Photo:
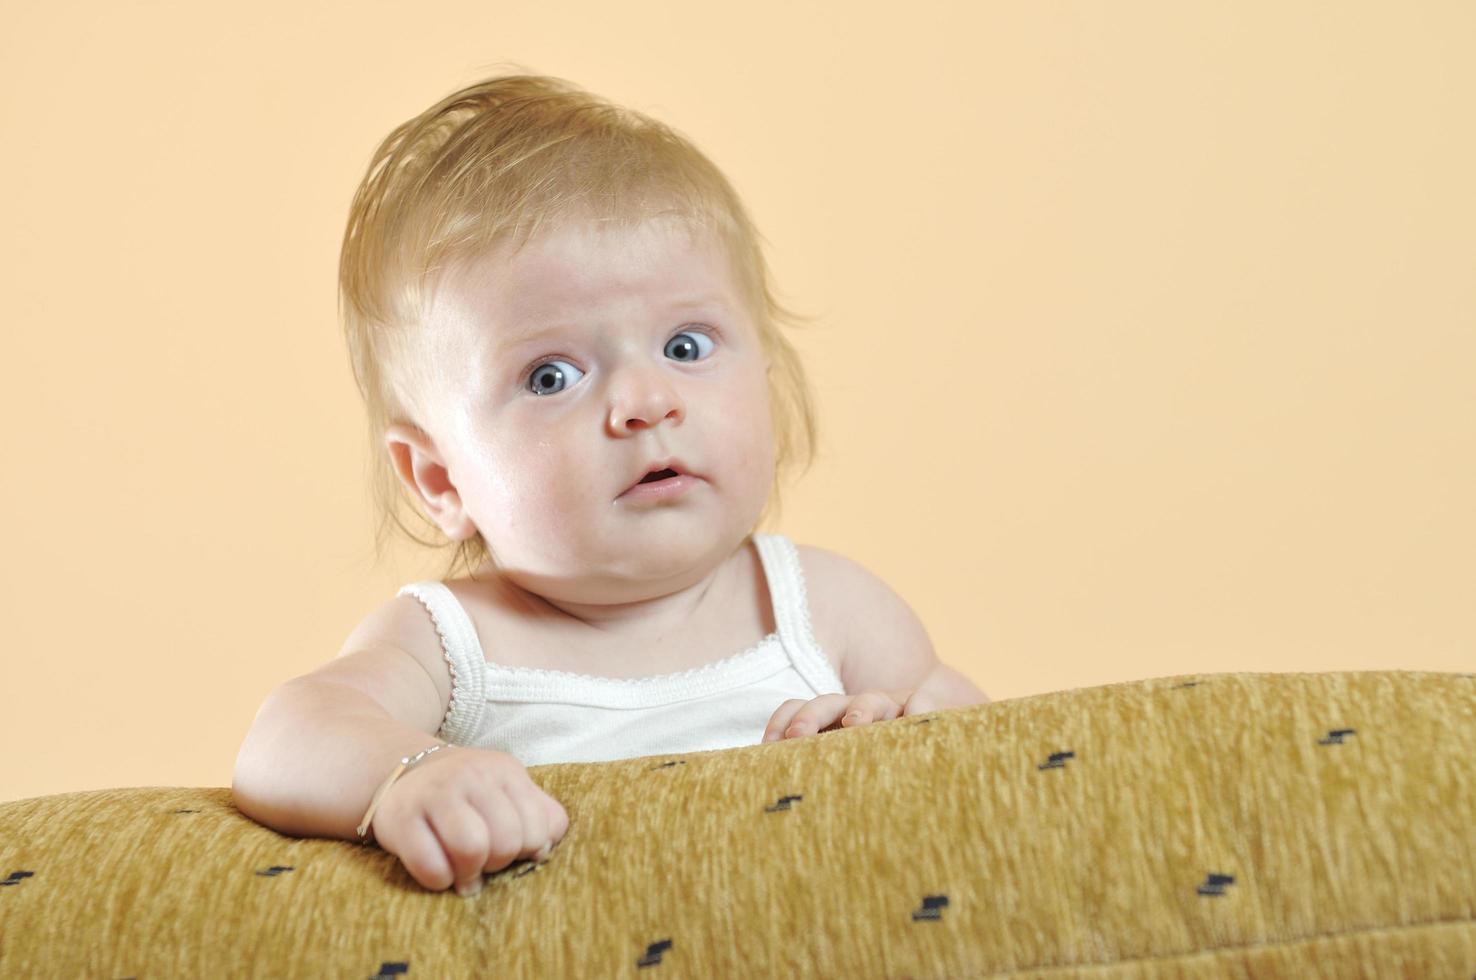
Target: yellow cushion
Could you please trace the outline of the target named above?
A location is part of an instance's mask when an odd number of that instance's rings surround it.
[[[520,862],[491,877],[475,898],[424,891],[387,852],[349,842],[286,837],[239,814],[227,788],[133,788],[70,793],[0,804],[0,975],[7,977],[684,977],[917,977],[1148,978],[1473,977],[1476,973],[1476,674],[1377,672],[1191,675],[1056,692],[740,749],[530,769],[533,779],[566,806],[572,826],[544,866]]]

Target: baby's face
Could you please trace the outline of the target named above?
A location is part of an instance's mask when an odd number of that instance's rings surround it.
[[[484,535],[505,575],[528,591],[567,602],[612,603],[655,597],[698,581],[735,550],[755,524],[773,484],[775,447],[768,403],[767,358],[719,244],[690,239],[681,225],[649,220],[631,230],[580,224],[542,235],[513,257],[506,247],[447,281],[437,295],[430,322],[452,381],[436,396],[439,431],[433,434],[465,513]],[[670,486],[633,488],[649,472],[669,466],[686,475]]]

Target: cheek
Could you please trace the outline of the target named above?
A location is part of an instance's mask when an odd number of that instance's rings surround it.
[[[533,533],[545,539],[550,534],[557,536],[566,522],[561,518],[568,513],[571,500],[580,494],[582,487],[587,495],[588,474],[578,470],[580,455],[570,445],[551,434],[535,435],[526,430],[488,443],[487,457],[489,464],[481,517],[503,533],[523,537]]]
[[[772,476],[775,448],[775,439],[766,380],[761,376],[736,392],[720,412],[723,428],[721,436],[745,475],[751,476],[753,485],[757,487],[766,487]]]

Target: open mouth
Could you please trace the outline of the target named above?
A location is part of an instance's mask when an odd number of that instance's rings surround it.
[[[642,484],[673,478],[680,475],[670,468],[649,473],[638,482]]]

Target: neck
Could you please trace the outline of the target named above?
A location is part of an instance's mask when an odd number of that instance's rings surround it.
[[[727,576],[738,553],[727,559],[683,577],[655,585],[647,584],[650,593],[627,599],[629,583],[623,583],[620,592],[605,601],[587,602],[548,594],[558,588],[539,588],[539,584],[505,572],[494,576],[509,603],[530,617],[552,625],[597,633],[608,639],[651,641],[675,635],[726,594]]]
[[[645,599],[605,604],[586,604],[538,596],[531,597],[546,608],[550,614],[608,635],[632,639],[644,639],[671,635],[693,620],[703,608],[722,570],[722,566],[717,566],[695,582],[665,594]]]

